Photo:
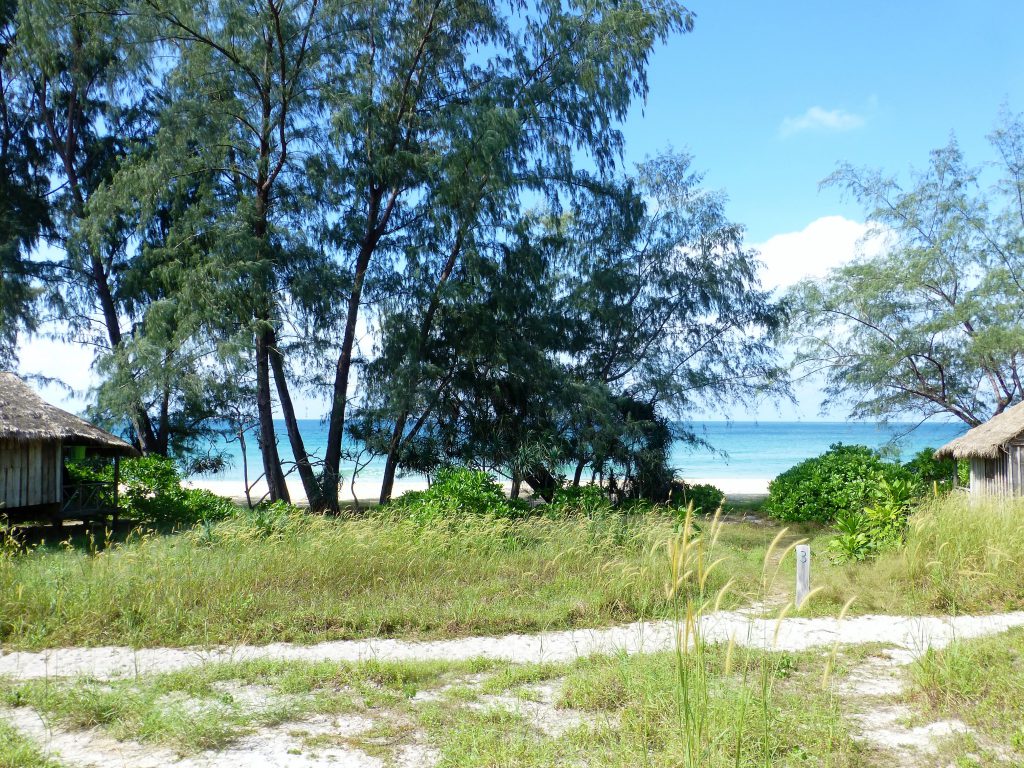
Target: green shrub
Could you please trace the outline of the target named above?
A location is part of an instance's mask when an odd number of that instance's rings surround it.
[[[823,455],[803,461],[775,478],[769,485],[769,496],[764,509],[771,515],[784,521],[801,522],[811,521],[830,523],[843,516],[859,514],[878,499],[884,482],[904,481],[916,486],[914,475],[902,466],[884,461],[878,452],[864,446],[850,446],[836,443]]]
[[[391,509],[405,514],[415,520],[423,522],[439,518],[470,515],[514,516],[524,513],[529,509],[525,502],[508,499],[502,487],[486,472],[462,467],[440,469],[432,485],[427,490],[408,492],[391,504]]]
[[[125,517],[141,523],[163,526],[190,526],[201,521],[214,521],[226,518],[236,512],[236,507],[230,500],[203,489],[182,488],[180,473],[172,460],[161,456],[147,456],[122,460],[120,464],[118,506]],[[86,482],[113,482],[113,465],[108,462],[100,463],[88,459],[67,462],[69,475],[76,480]]]
[[[705,514],[714,514],[721,506],[725,498],[725,493],[715,486],[710,484],[699,484],[691,486],[683,483],[680,493],[673,493],[672,501],[674,506],[679,509],[684,509],[692,503],[694,512],[701,512]]]
[[[934,454],[935,448],[925,448],[914,455],[910,461],[906,462],[903,466],[915,477],[922,488],[928,488],[937,487],[940,492],[947,492],[952,489],[952,482],[954,474],[959,472],[960,468],[957,461],[951,458],[935,459]],[[957,480],[962,485],[968,484],[962,479]]]
[[[557,489],[551,502],[545,506],[544,511],[549,517],[562,518],[573,516],[594,517],[612,510],[612,503],[602,488],[593,484],[577,486],[569,486]]]
[[[182,488],[182,509],[176,520],[184,524],[198,522],[210,522],[225,519],[237,513],[239,508],[231,499],[216,494],[206,489],[192,488]]]
[[[836,524],[839,534],[829,542],[828,548],[833,561],[838,563],[860,561],[876,556],[884,551],[897,548],[903,544],[906,534],[913,500],[917,487],[912,481],[905,479],[894,479],[890,481],[882,478],[874,503],[860,512],[846,511],[837,517]]]

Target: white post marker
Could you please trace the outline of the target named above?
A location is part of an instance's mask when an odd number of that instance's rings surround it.
[[[796,575],[796,608],[800,608],[810,592],[810,564],[811,558],[809,545],[796,545],[795,551],[797,564]]]

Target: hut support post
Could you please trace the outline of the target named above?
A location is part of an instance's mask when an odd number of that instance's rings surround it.
[[[119,516],[119,503],[120,457],[115,455],[114,460],[113,487],[113,510],[112,525],[116,527]]]

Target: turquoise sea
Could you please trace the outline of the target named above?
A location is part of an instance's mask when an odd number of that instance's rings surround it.
[[[965,432],[967,427],[959,423],[891,424],[884,426],[868,423],[838,422],[706,421],[692,423],[693,431],[712,446],[713,450],[677,443],[671,454],[672,465],[684,476],[690,478],[772,478],[802,460],[823,453],[832,443],[862,444],[893,452],[905,459],[925,447],[936,447]],[[300,420],[300,428],[308,451],[323,456],[328,427],[318,420]],[[207,477],[218,480],[241,480],[243,476],[241,454],[238,443],[221,441],[214,447],[228,454],[230,466],[226,471]],[[247,451],[251,478],[261,473],[259,454],[255,439],[250,436],[247,440]],[[381,477],[384,459],[375,458],[360,469],[359,477],[368,481]],[[283,423],[278,424],[279,445],[283,458],[290,460],[291,456]],[[353,454],[357,453],[360,445],[348,443],[345,450]],[[350,460],[343,469],[347,477],[353,466]]]

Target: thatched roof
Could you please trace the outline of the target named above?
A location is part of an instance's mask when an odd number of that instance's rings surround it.
[[[38,440],[58,440],[71,445],[78,445],[90,447],[105,455],[135,456],[138,452],[129,443],[68,412],[47,403],[16,375],[8,372],[0,372],[0,440],[23,442]]]
[[[988,421],[970,430],[962,436],[951,441],[936,451],[936,458],[949,457],[958,459],[977,458],[997,458],[1002,454],[1009,443],[1024,433],[1024,403],[1020,403],[1005,410]]]

